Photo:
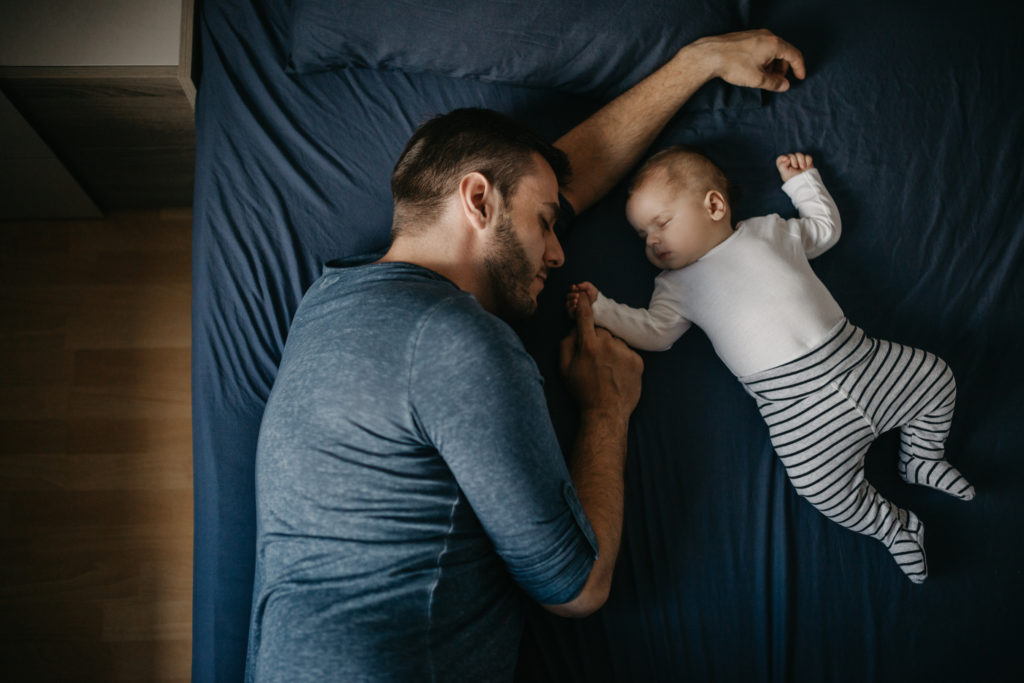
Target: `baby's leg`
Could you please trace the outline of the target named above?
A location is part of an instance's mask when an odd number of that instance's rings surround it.
[[[874,418],[879,433],[898,427],[901,433],[898,469],[900,476],[909,483],[924,485],[965,500],[974,498],[974,488],[953,465],[945,459],[945,442],[949,432],[956,398],[956,384],[951,370],[941,358],[921,350],[879,340],[879,349],[872,361],[856,373],[857,387],[850,387],[850,395],[857,395],[867,413]],[[843,385],[850,385],[855,378],[848,378]]]
[[[944,458],[945,442],[950,429],[956,396],[956,385],[951,371],[946,363],[937,357],[932,356],[937,362],[933,374],[938,375],[935,388],[921,395],[920,409],[904,418],[900,426],[901,433],[898,470],[901,477],[907,482],[927,486],[965,500],[972,500],[975,494],[974,488],[953,465]]]
[[[927,578],[927,566],[923,543],[923,525],[913,513],[899,508],[880,494],[864,477],[864,456],[874,437],[874,431],[855,406],[839,393],[826,396],[818,395],[779,411],[767,405],[762,412],[768,424],[773,443],[797,492],[828,518],[845,527],[881,541],[891,553],[902,571],[916,584]]]

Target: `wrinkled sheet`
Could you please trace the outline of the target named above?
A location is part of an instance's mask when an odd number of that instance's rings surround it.
[[[978,497],[968,504],[897,479],[895,434],[883,436],[868,453],[867,476],[884,493],[925,521],[930,577],[922,587],[907,582],[881,544],[830,523],[796,495],[772,451],[757,409],[696,329],[665,353],[645,353],[644,393],[630,427],[624,539],[608,605],[588,620],[560,620],[534,608],[526,626],[517,678],[524,681],[708,681],[1017,680],[1022,668],[1016,649],[1023,634],[1024,492],[1024,278],[1024,92],[1020,87],[1022,13],[996,2],[931,2],[926,10],[875,0],[837,9],[811,0],[776,0],[743,7],[752,25],[769,27],[804,50],[810,75],[785,95],[762,95],[760,106],[682,112],[655,143],[691,142],[707,149],[744,189],[737,215],[793,214],[772,162],[780,151],[812,152],[843,217],[843,238],[813,265],[849,317],[872,335],[931,350],[948,361],[959,383],[958,407],[948,445],[949,457],[977,487]],[[287,0],[208,0],[200,4],[201,55],[193,255],[193,390],[195,506],[193,681],[240,681],[244,661],[254,558],[253,462],[257,432],[292,314],[325,260],[385,247],[390,220],[389,172],[407,138],[426,117],[461,106],[488,106],[520,118],[554,139],[602,104],[582,96],[436,76],[356,69],[298,76],[286,74]],[[548,283],[537,317],[521,333],[547,379],[550,408],[564,447],[575,429],[573,409],[555,367],[556,342],[569,326],[560,306],[569,283],[589,278],[609,295],[634,306],[647,303],[655,275],[623,217],[624,189],[620,187],[578,219],[564,241],[568,263]]]

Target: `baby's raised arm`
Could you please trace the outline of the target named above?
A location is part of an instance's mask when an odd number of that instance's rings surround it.
[[[783,181],[783,189],[793,202],[801,218],[786,221],[791,233],[799,237],[808,258],[819,256],[830,248],[839,240],[841,233],[841,222],[837,207],[824,185],[810,155],[802,153],[791,153],[778,156],[775,163]]]

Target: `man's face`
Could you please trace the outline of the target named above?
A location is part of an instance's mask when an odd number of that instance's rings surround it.
[[[535,155],[535,171],[521,179],[509,205],[497,216],[491,249],[485,260],[485,264],[499,315],[505,318],[518,319],[528,316],[536,310],[538,296],[543,289],[549,270],[561,266],[564,261],[564,254],[553,230],[559,209],[557,180],[549,165],[539,155]]]

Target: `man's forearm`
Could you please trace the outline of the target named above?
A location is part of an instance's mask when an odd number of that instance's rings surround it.
[[[585,411],[582,416],[574,449],[570,472],[585,512],[598,540],[598,555],[586,584],[577,599],[565,605],[547,607],[552,611],[563,616],[585,616],[603,605],[608,595],[621,541],[624,504],[624,472],[628,418],[598,411]]]
[[[561,342],[561,369],[581,407],[581,419],[570,470],[580,501],[598,540],[598,556],[579,595],[566,604],[544,606],[562,616],[584,616],[602,607],[608,596],[622,532],[624,486],[623,477],[629,419],[640,398],[643,360],[606,330],[595,328],[590,299],[585,295],[576,303],[576,329]]]
[[[711,55],[699,41],[685,47],[669,62],[564,135],[554,144],[568,155],[573,171],[572,181],[561,190],[578,214],[607,193],[638,161],[667,123],[695,91],[715,75]]]

